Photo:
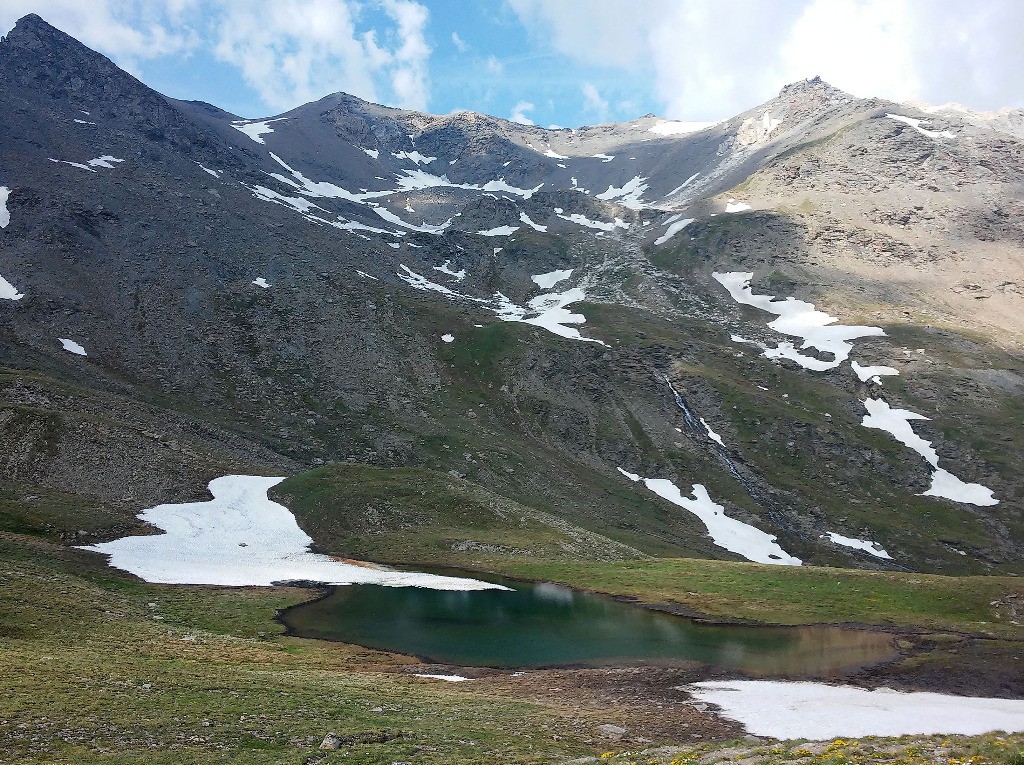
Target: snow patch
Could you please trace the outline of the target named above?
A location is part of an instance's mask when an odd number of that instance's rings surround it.
[[[372,208],[382,219],[408,229],[425,233],[440,234],[451,225],[453,219],[449,219],[444,223],[436,226],[427,224],[417,225],[408,222],[402,219],[398,216],[385,208],[379,206]]]
[[[547,293],[535,297],[528,302],[528,311],[516,306],[502,296],[504,302],[496,312],[503,320],[521,322],[538,326],[552,333],[565,338],[607,345],[598,339],[583,337],[573,325],[586,323],[585,315],[570,312],[567,307],[573,303],[584,300],[586,296],[583,289],[577,287],[561,293]],[[525,318],[528,313],[537,313],[532,318]]]
[[[705,427],[709,439],[715,442],[724,448],[724,444],[719,434],[716,433],[702,416],[700,419],[701,424]]]
[[[605,231],[612,231],[617,228],[628,229],[629,225],[616,217],[612,223],[607,223],[600,221],[594,221],[589,219],[583,215],[578,213],[567,215],[562,214],[561,208],[554,208],[558,217],[585,227]]]
[[[696,219],[688,218],[683,219],[678,219],[670,223],[664,234],[656,239],[654,243],[656,245],[660,245],[665,243],[671,239],[674,235],[694,221]]]
[[[211,480],[208,487],[214,498],[210,501],[160,505],[144,511],[137,517],[167,532],[159,535],[134,536],[80,548],[109,555],[111,566],[133,573],[148,582],[172,584],[206,584],[226,586],[269,586],[280,582],[311,581],[340,585],[367,583],[388,586],[412,586],[443,590],[508,589],[481,581],[412,572],[397,572],[378,567],[345,563],[327,556],[308,552],[313,540],[299,528],[291,511],[267,497],[267,490],[285,479],[273,477],[230,475]]]
[[[620,204],[630,209],[639,210],[644,206],[642,195],[648,188],[647,179],[637,175],[620,187],[610,185],[606,191],[596,195],[596,199],[607,200],[618,199]]]
[[[302,197],[289,197],[263,186],[257,185],[253,187],[248,187],[255,197],[261,200],[289,207],[307,216],[312,208],[320,209],[324,209]]]
[[[666,194],[664,198],[667,198],[672,196],[686,188],[693,181],[701,174],[699,173],[695,173],[685,180],[683,183]]]
[[[231,122],[231,127],[243,133],[258,144],[266,144],[261,136],[274,132],[274,128],[270,127],[270,123],[289,119],[285,117],[257,121],[239,120]]]
[[[836,737],[893,736],[917,734],[954,734],[971,735],[1000,730],[1008,732],[1024,732],[1024,700],[956,696],[921,692],[904,693],[885,688],[875,690],[818,683],[757,680],[699,681],[686,689],[699,701],[716,705],[724,717],[739,722],[753,735],[784,739],[831,739]]]
[[[615,158],[614,155],[609,155],[600,153],[592,155],[591,154],[592,158],[596,158],[600,159],[605,163],[611,162]]]
[[[467,298],[476,302],[487,302],[480,299],[462,295],[452,290],[445,286],[429,280],[425,277],[418,273],[413,271],[402,263],[400,267],[404,273],[400,272],[397,275],[404,281],[414,288],[425,291],[431,291],[438,292],[447,296],[455,298]]]
[[[862,366],[855,360],[851,362],[853,370],[861,382],[866,382],[869,380],[877,384],[881,384],[880,376],[885,376],[900,375],[897,369],[887,366],[876,365],[872,366]]]
[[[467,272],[464,268],[457,271],[450,270],[450,260],[446,260],[441,266],[434,266],[433,269],[451,276],[461,282],[465,277]]]
[[[569,157],[565,155],[562,155],[556,152],[549,148],[544,152],[544,156],[557,159],[568,159]]]
[[[74,354],[82,356],[88,356],[83,346],[72,340],[64,338],[57,338],[62,345],[63,350],[67,351]]]
[[[368,149],[363,147],[359,147],[361,151],[362,151],[369,156],[374,159],[378,159],[379,155],[379,150],[375,149]]]
[[[570,277],[574,269],[564,269],[531,276],[531,280],[543,289],[551,289],[557,283]]]
[[[933,139],[943,138],[954,139],[956,135],[949,131],[934,131],[923,128],[922,125],[929,124],[929,120],[918,119],[907,116],[888,113],[885,116],[890,119],[901,122],[910,126],[923,135]]]
[[[735,213],[752,209],[749,204],[741,202],[737,202],[733,199],[729,199],[726,205],[725,210],[726,213]]]
[[[505,225],[503,226],[499,226],[491,229],[479,231],[476,232],[477,234],[490,237],[497,236],[508,236],[519,230],[520,227],[516,226]]]
[[[251,283],[262,288],[266,289],[272,286],[267,282],[265,278],[259,277],[254,280]]]
[[[542,233],[547,231],[547,226],[538,224],[532,221],[527,213],[523,212],[520,212],[520,221],[537,231]]]
[[[379,280],[378,278],[367,273],[363,271],[356,269],[356,273],[362,277],[374,280]]]
[[[861,550],[866,552],[873,556],[884,559],[892,560],[892,558],[879,543],[844,536],[834,532],[827,532],[830,541],[838,545]]]
[[[408,152],[404,151],[397,153],[392,153],[392,156],[398,159],[407,159],[413,161],[416,165],[425,164],[423,165],[429,164],[437,159],[437,157],[427,157],[417,151]]]
[[[212,176],[216,179],[220,179],[222,171],[220,172],[211,169],[206,167],[197,161],[196,163],[203,171]]]
[[[423,678],[434,679],[450,682],[462,682],[471,680],[471,678],[457,675],[434,674],[414,673],[414,676]]]
[[[0,299],[15,301],[21,300],[24,296],[24,294],[19,292],[14,286],[2,276],[0,276]]]
[[[10,213],[7,204],[10,192],[9,188],[5,186],[0,186],[0,229],[5,228],[10,224]]]
[[[619,468],[621,473],[635,482],[643,482],[648,489],[670,502],[696,515],[705,525],[714,544],[754,562],[778,565],[801,565],[802,561],[786,553],[776,542],[776,537],[726,515],[723,507],[712,501],[703,485],[692,484],[693,498],[683,497],[677,486],[667,479],[642,478]]]
[[[774,350],[758,343],[767,358],[788,358],[813,371],[824,371],[836,367],[848,358],[852,348],[851,340],[867,336],[881,336],[885,333],[880,327],[833,325],[838,319],[824,312],[815,310],[814,305],[791,297],[781,300],[765,295],[753,295],[749,283],[754,274],[740,272],[720,273],[716,272],[711,275],[727,289],[736,302],[754,307],[780,317],[768,323],[768,327],[782,334],[803,338],[802,349],[813,348],[833,355],[833,361],[826,361],[802,354],[790,342],[781,342]]]
[[[89,160],[86,164],[70,161],[61,160],[49,158],[51,162],[67,164],[75,167],[93,172],[95,167],[101,167],[110,169],[114,168],[114,163],[121,163],[126,161],[110,155],[105,155]]]
[[[453,335],[449,333],[441,335],[441,340],[445,343],[452,343],[455,339]]]
[[[508,192],[522,197],[525,199],[530,199],[534,193],[540,190],[544,183],[540,183],[535,187],[531,189],[524,189],[507,184],[503,178],[495,181],[489,181],[481,187],[470,187],[473,188],[479,188],[484,191],[499,192]]]
[[[906,446],[921,455],[933,467],[932,484],[921,496],[933,496],[946,498],[958,502],[982,506],[998,505],[999,500],[994,497],[992,490],[979,484],[964,482],[944,469],[938,467],[938,456],[931,443],[917,435],[910,424],[911,420],[928,420],[929,418],[908,410],[894,409],[884,400],[870,398],[862,402],[869,413],[863,417],[861,424],[865,427],[883,430],[889,433]]]

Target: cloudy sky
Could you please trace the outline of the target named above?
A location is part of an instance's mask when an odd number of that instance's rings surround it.
[[[5,34],[19,17],[32,11],[106,55],[156,89],[174,97],[209,101],[244,117],[270,116],[338,90],[378,102],[437,113],[469,109],[542,125],[575,126],[610,120],[626,120],[650,112],[676,119],[709,120],[737,114],[773,96],[785,83],[816,75],[856,95],[941,103],[955,101],[979,110],[1024,106],[1024,2],[1017,0],[568,0],[117,0],[1,0],[0,29]]]

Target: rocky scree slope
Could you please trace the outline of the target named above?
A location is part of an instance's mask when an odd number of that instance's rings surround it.
[[[14,489],[4,518],[8,530],[89,538],[114,535],[145,505],[203,497],[205,481],[226,472],[346,471],[352,463],[433,471],[613,540],[627,553],[743,559],[751,548],[707,536],[724,513],[742,523],[733,533],[773,535],[787,557],[808,563],[955,572],[1017,572],[1021,559],[1021,314],[1016,281],[1023,244],[1013,201],[1020,198],[1022,145],[1011,120],[859,100],[816,80],[796,83],[756,109],[700,130],[650,116],[626,123],[552,131],[470,113],[435,116],[382,107],[340,93],[266,120],[245,120],[207,104],[166,99],[36,16],[28,16],[0,44],[0,178],[9,220],[0,231],[0,272],[11,296],[1,300],[0,470]],[[776,315],[737,301],[718,275],[751,272],[751,295],[791,296],[816,304],[841,323],[879,328],[851,342],[851,360],[900,372],[862,377],[845,361],[766,326]],[[935,449],[936,465],[880,428],[864,427],[869,400],[932,418],[903,422]],[[926,495],[940,469],[990,492],[981,504]],[[367,508],[322,502],[322,514],[370,512]],[[41,497],[64,497],[63,511],[38,506]],[[670,502],[660,481],[671,481],[682,493]]]

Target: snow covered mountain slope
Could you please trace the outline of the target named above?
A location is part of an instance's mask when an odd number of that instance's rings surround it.
[[[264,120],[242,120],[211,105],[166,99],[36,16],[27,16],[0,44],[0,373],[0,471],[21,496],[58,491],[70,510],[49,527],[94,542],[130,528],[143,506],[203,499],[203,485],[224,473],[295,475],[313,467],[327,476],[355,463],[467,480],[489,504],[512,501],[578,534],[598,534],[617,555],[669,555],[976,573],[1022,569],[1022,299],[1024,146],[1005,120],[854,98],[816,79],[793,84],[763,105],[718,124],[694,127],[647,116],[631,122],[552,131],[467,112],[438,116],[386,108],[341,93]],[[379,501],[351,508],[340,501],[299,520],[318,543],[317,523],[377,518]],[[455,551],[475,540],[465,528],[443,543]]]

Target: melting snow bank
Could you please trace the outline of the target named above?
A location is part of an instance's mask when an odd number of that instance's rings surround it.
[[[685,498],[674,484],[666,479],[642,478],[635,474],[629,473],[620,467],[618,471],[634,482],[642,482],[652,491],[670,502],[687,510],[697,516],[705,525],[714,543],[718,546],[742,556],[748,560],[758,563],[799,566],[803,562],[787,553],[776,543],[776,537],[760,530],[755,527],[725,515],[724,508],[711,500],[704,486],[700,484],[693,484],[693,498]]]
[[[167,532],[160,535],[134,536],[80,548],[110,555],[110,565],[136,575],[149,582],[171,584],[208,584],[226,586],[267,586],[282,582],[312,581],[338,585],[368,583],[386,586],[411,586],[442,590],[508,589],[482,581],[411,572],[399,572],[346,563],[308,551],[313,540],[300,529],[291,511],[266,497],[268,489],[285,479],[272,477],[231,475],[214,479],[209,485],[212,501],[161,505],[145,510],[137,517]]]
[[[739,303],[752,306],[767,312],[776,314],[779,318],[768,323],[768,327],[782,334],[803,338],[802,350],[811,347],[834,356],[832,362],[801,354],[790,342],[782,342],[774,349],[761,345],[767,358],[789,358],[809,370],[824,371],[838,366],[847,359],[852,349],[851,340],[867,336],[880,336],[885,334],[880,327],[832,325],[837,319],[824,312],[815,310],[814,305],[791,297],[781,300],[765,295],[754,295],[749,287],[753,273],[738,272],[720,273],[715,272],[711,275],[728,290],[733,299]]]
[[[929,693],[903,693],[884,688],[872,691],[849,686],[835,686],[811,682],[747,681],[701,681],[685,688],[696,699],[720,707],[722,716],[742,724],[750,734],[781,739],[826,739],[840,736],[847,737],[946,734],[975,735],[993,731],[1024,732],[1024,700],[966,697]]]
[[[7,207],[7,203],[11,189],[5,186],[0,186],[0,228],[6,228],[10,222],[10,213]]]
[[[827,532],[830,541],[838,545],[862,550],[876,557],[891,560],[893,559],[879,544],[871,541],[847,537],[834,532]]]
[[[921,495],[943,497],[954,501],[983,506],[997,505],[999,500],[994,498],[992,490],[979,484],[964,482],[944,469],[938,467],[938,456],[930,442],[917,435],[910,424],[910,420],[928,420],[929,418],[908,410],[894,409],[884,400],[869,398],[863,402],[868,414],[863,417],[862,426],[886,431],[893,435],[896,439],[922,456],[934,468],[931,487]]]

